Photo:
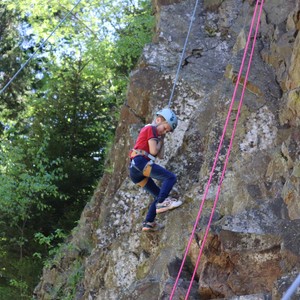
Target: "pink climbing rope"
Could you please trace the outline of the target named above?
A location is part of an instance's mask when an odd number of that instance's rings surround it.
[[[236,117],[233,128],[229,146],[224,164],[222,173],[220,178],[218,187],[210,217],[205,233],[197,259],[192,277],[190,283],[185,299],[187,300],[191,290],[193,281],[197,271],[199,265],[203,250],[207,237],[218,200],[220,194],[221,188],[222,183],[225,176],[227,166],[234,138],[239,117],[243,102],[244,95],[246,87],[250,69],[254,52],[259,25],[262,11],[263,5],[264,0],[261,0],[261,6],[259,11],[258,20],[256,26],[254,38],[248,64],[244,82],[241,96]]]
[[[202,211],[214,173],[219,157],[220,152],[223,144],[227,128],[234,103],[240,80],[247,54],[255,19],[256,17],[258,5],[260,1],[257,0],[256,3],[247,40],[245,47],[243,56],[237,79],[232,98],[225,123],[223,131],[216,154],[208,182],[207,183],[205,190],[192,232],[188,242],[182,262],[175,282],[169,299],[172,300],[185,262],[200,218]],[[211,215],[200,250],[199,255],[197,259],[196,266],[194,270],[193,277],[190,283],[186,298],[187,299],[191,289],[192,283],[198,267],[202,253],[208,233],[210,225],[217,202],[216,199],[214,205]],[[222,182],[225,174],[226,168],[228,161],[229,155],[227,154],[219,186],[218,192],[216,197],[219,197]],[[263,0],[262,3],[258,20],[258,24],[260,19],[263,4]],[[241,99],[237,116],[240,112],[240,107],[242,100],[242,98]],[[238,117],[235,122],[234,132],[235,132]],[[232,147],[233,135],[230,143],[230,147]],[[258,28],[257,26],[255,37],[256,38]],[[246,86],[246,78],[243,85]],[[247,70],[247,78],[248,76],[249,70]],[[242,97],[244,92],[244,87],[243,92]],[[255,39],[254,44],[255,46]],[[254,49],[254,47],[251,48]]]

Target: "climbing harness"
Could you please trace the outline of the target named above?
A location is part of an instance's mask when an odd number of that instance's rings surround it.
[[[145,176],[145,178],[136,184],[140,186],[140,187],[144,187],[147,183],[149,179],[151,173],[152,167],[154,162],[151,160],[147,163],[142,171],[138,168],[136,166],[134,160],[132,160],[130,166],[136,169],[141,172],[142,172],[143,176]]]
[[[207,183],[193,229],[187,246],[185,252],[179,271],[170,296],[170,300],[172,300],[188,253],[199,222],[204,203],[213,177],[223,143],[227,128],[239,85],[250,41],[256,17],[258,6],[260,3],[260,8],[257,20],[253,42],[243,86],[242,92],[233,128],[232,133],[225,160],[222,173],[220,178],[217,192],[215,198],[208,224],[206,228],[197,259],[194,270],[185,299],[187,300],[191,290],[193,281],[197,271],[208,234],[212,220],[216,207],[220,193],[222,184],[225,174],[236,130],[237,124],[241,110],[244,95],[251,64],[255,46],[264,0],[257,0],[254,11],[244,52],[238,76],[234,90],[231,102],[218,148],[208,182]]]
[[[143,170],[143,175],[147,177],[150,177],[151,172],[153,163],[153,161],[149,161],[146,165]]]
[[[147,158],[148,160],[149,158],[149,162],[147,163],[142,171],[142,173],[145,177],[143,180],[137,183],[135,183],[141,187],[144,187],[147,183],[151,173],[153,162],[154,164],[155,158],[155,157],[146,151],[145,150],[137,149],[132,149],[129,154],[129,156],[131,160],[131,165],[129,166],[133,167],[139,171],[141,171],[135,165],[134,159],[133,158],[139,155]]]
[[[153,161],[155,161],[155,157],[146,151],[145,150],[137,149],[133,149],[131,150],[130,151],[129,156],[131,159],[138,155],[144,156],[145,157]]]
[[[39,47],[37,49],[29,58],[14,75],[8,82],[0,91],[0,96],[12,82],[17,76],[25,67],[35,56],[40,49],[44,47],[44,46],[50,38],[61,25],[74,10],[79,4],[80,4],[81,0],[79,0],[74,6],[65,16],[54,29],[46,39],[43,43],[41,43]]]

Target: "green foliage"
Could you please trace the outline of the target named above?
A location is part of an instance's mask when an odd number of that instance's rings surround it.
[[[18,32],[18,24],[13,21],[17,16],[17,12],[9,11],[1,1],[0,8],[0,35],[1,39],[0,46],[0,90],[5,86],[21,66],[22,62],[26,59],[26,53],[19,46],[22,40]],[[0,137],[4,127],[3,120],[8,118],[15,119],[18,115],[18,114],[24,107],[23,97],[27,90],[30,80],[28,75],[31,71],[29,67],[7,87],[5,94],[0,94]]]
[[[62,243],[67,236],[65,232],[61,229],[56,229],[55,232],[47,236],[40,232],[35,233],[34,237],[38,242],[40,245],[44,245],[46,249],[47,252],[46,257],[44,262],[45,266],[49,266],[50,263],[54,256],[58,254],[60,252],[62,245]],[[39,252],[35,252],[32,256],[39,258],[37,259],[42,259],[43,254]]]
[[[0,226],[1,230],[0,249],[3,263],[0,265],[2,281],[8,285],[12,291],[8,294],[16,295],[10,299],[21,296],[21,299],[28,299],[32,284],[36,284],[36,276],[30,277],[32,270],[36,274],[37,270],[41,268],[41,264],[33,262],[31,258],[26,256],[31,239],[30,233],[34,227],[35,220],[48,210],[48,205],[42,201],[46,197],[58,195],[56,186],[53,182],[61,178],[61,171],[58,167],[54,170],[48,170],[49,160],[44,154],[44,150],[46,146],[46,142],[38,145],[35,139],[27,136],[18,135],[12,130],[1,140],[0,151],[0,213],[1,217]],[[58,161],[52,161],[51,163],[57,166]],[[30,245],[34,248],[34,243]]]
[[[41,266],[52,255],[59,259],[64,237],[73,227],[104,171],[104,161],[113,140],[119,113],[119,107],[124,103],[129,74],[137,63],[144,45],[151,40],[154,19],[151,15],[150,1],[136,1],[82,0],[76,8],[3,94],[0,94],[0,227],[0,299],[27,299],[37,281]],[[0,88],[4,85],[49,35],[66,14],[72,10],[76,2],[68,0],[55,1],[37,0],[3,0],[0,6]],[[60,299],[72,299],[76,292],[76,286],[83,276],[82,262],[76,261],[67,286],[61,292]]]
[[[118,35],[119,37],[116,42],[116,47],[117,51],[115,52],[116,62],[116,66],[121,66],[123,67],[118,69],[124,74],[128,74],[130,70],[134,67],[140,56],[143,48],[145,44],[150,42],[154,25],[154,17],[148,17],[151,12],[151,8],[149,3],[143,3],[142,8],[134,10],[134,14],[130,13],[124,15],[124,24],[127,24],[124,28],[117,30]]]
[[[12,287],[16,290],[20,291],[20,295],[21,299],[30,299],[30,296],[28,296],[28,284],[23,280],[11,279],[9,283],[11,287]]]
[[[36,274],[40,270],[42,266],[41,262],[31,257],[25,257],[21,260],[15,257],[13,252],[9,252],[0,262],[1,266],[4,270],[1,274],[0,281],[0,300],[21,299],[31,299],[32,289],[36,285],[37,279]]]
[[[75,260],[71,266],[71,272],[69,275],[67,283],[67,287],[61,291],[61,294],[60,299],[65,300],[72,300],[74,299],[80,283],[84,276],[84,269],[83,262],[81,261]]]
[[[48,171],[49,159],[44,156],[44,150],[46,146],[46,140],[36,149],[35,139],[31,140],[27,137],[21,137],[18,147],[8,139],[3,138],[1,142],[0,149],[0,211],[2,218],[10,220],[10,226],[20,226],[20,222],[23,222],[32,217],[32,210],[41,211],[45,210],[48,206],[41,200],[46,196],[53,196],[57,195],[57,187],[52,183],[57,179],[61,178],[60,169],[56,167],[53,171]],[[51,161],[51,165],[57,165],[59,160]]]

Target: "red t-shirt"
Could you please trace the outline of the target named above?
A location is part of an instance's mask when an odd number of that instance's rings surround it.
[[[143,150],[149,153],[149,147],[148,140],[153,139],[153,138],[156,139],[158,138],[158,135],[156,126],[148,125],[146,125],[146,126],[142,128],[140,132],[134,147],[134,149],[138,149]]]

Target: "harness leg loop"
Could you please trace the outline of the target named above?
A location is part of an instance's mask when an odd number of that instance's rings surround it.
[[[146,177],[141,181],[136,184],[142,187],[144,187],[147,183],[151,173],[153,162],[151,161],[149,161],[146,165],[143,170],[143,175]]]
[[[146,177],[141,181],[136,184],[139,185],[141,187],[143,187],[147,184],[149,177]]]
[[[146,165],[143,170],[143,175],[146,177],[150,177],[151,172],[153,163],[152,161],[149,161]]]

